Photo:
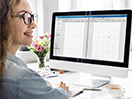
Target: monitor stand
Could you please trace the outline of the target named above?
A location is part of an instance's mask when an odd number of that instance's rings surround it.
[[[88,79],[86,79],[79,81],[73,83],[73,84],[78,86],[90,88],[98,88],[107,84],[110,83],[111,79],[111,77],[107,76],[91,75],[92,76]]]

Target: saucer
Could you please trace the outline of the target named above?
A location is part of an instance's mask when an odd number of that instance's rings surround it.
[[[103,91],[99,93],[98,96],[102,99],[121,99],[121,97],[117,97],[113,98],[109,96],[106,92]]]

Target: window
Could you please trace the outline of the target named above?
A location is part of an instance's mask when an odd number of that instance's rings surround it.
[[[85,10],[83,11],[88,10],[117,10],[121,9],[128,8],[128,0],[59,0],[59,9],[57,10],[62,11],[76,10],[80,11]]]

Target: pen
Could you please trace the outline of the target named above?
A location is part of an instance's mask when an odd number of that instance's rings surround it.
[[[91,88],[84,88],[83,90],[95,91],[103,91],[101,89]]]

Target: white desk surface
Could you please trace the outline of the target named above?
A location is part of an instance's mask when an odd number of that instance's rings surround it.
[[[62,81],[69,85],[70,84],[72,84],[72,82],[78,81],[83,78],[79,75],[82,73],[74,72],[64,72],[64,74],[59,74],[59,75],[58,77],[46,78],[44,79],[47,80],[54,86],[61,81]],[[132,95],[132,71],[130,71],[129,74],[130,75],[126,78],[120,78],[112,77],[112,82],[117,84],[121,84],[122,85],[123,83],[126,88],[126,91],[127,93]],[[84,91],[84,92],[73,98],[69,98],[72,99],[102,99],[99,95],[100,95],[101,91]],[[36,71],[38,68],[37,63],[27,63],[28,68],[30,68]],[[102,98],[104,99],[108,99],[106,98]]]

